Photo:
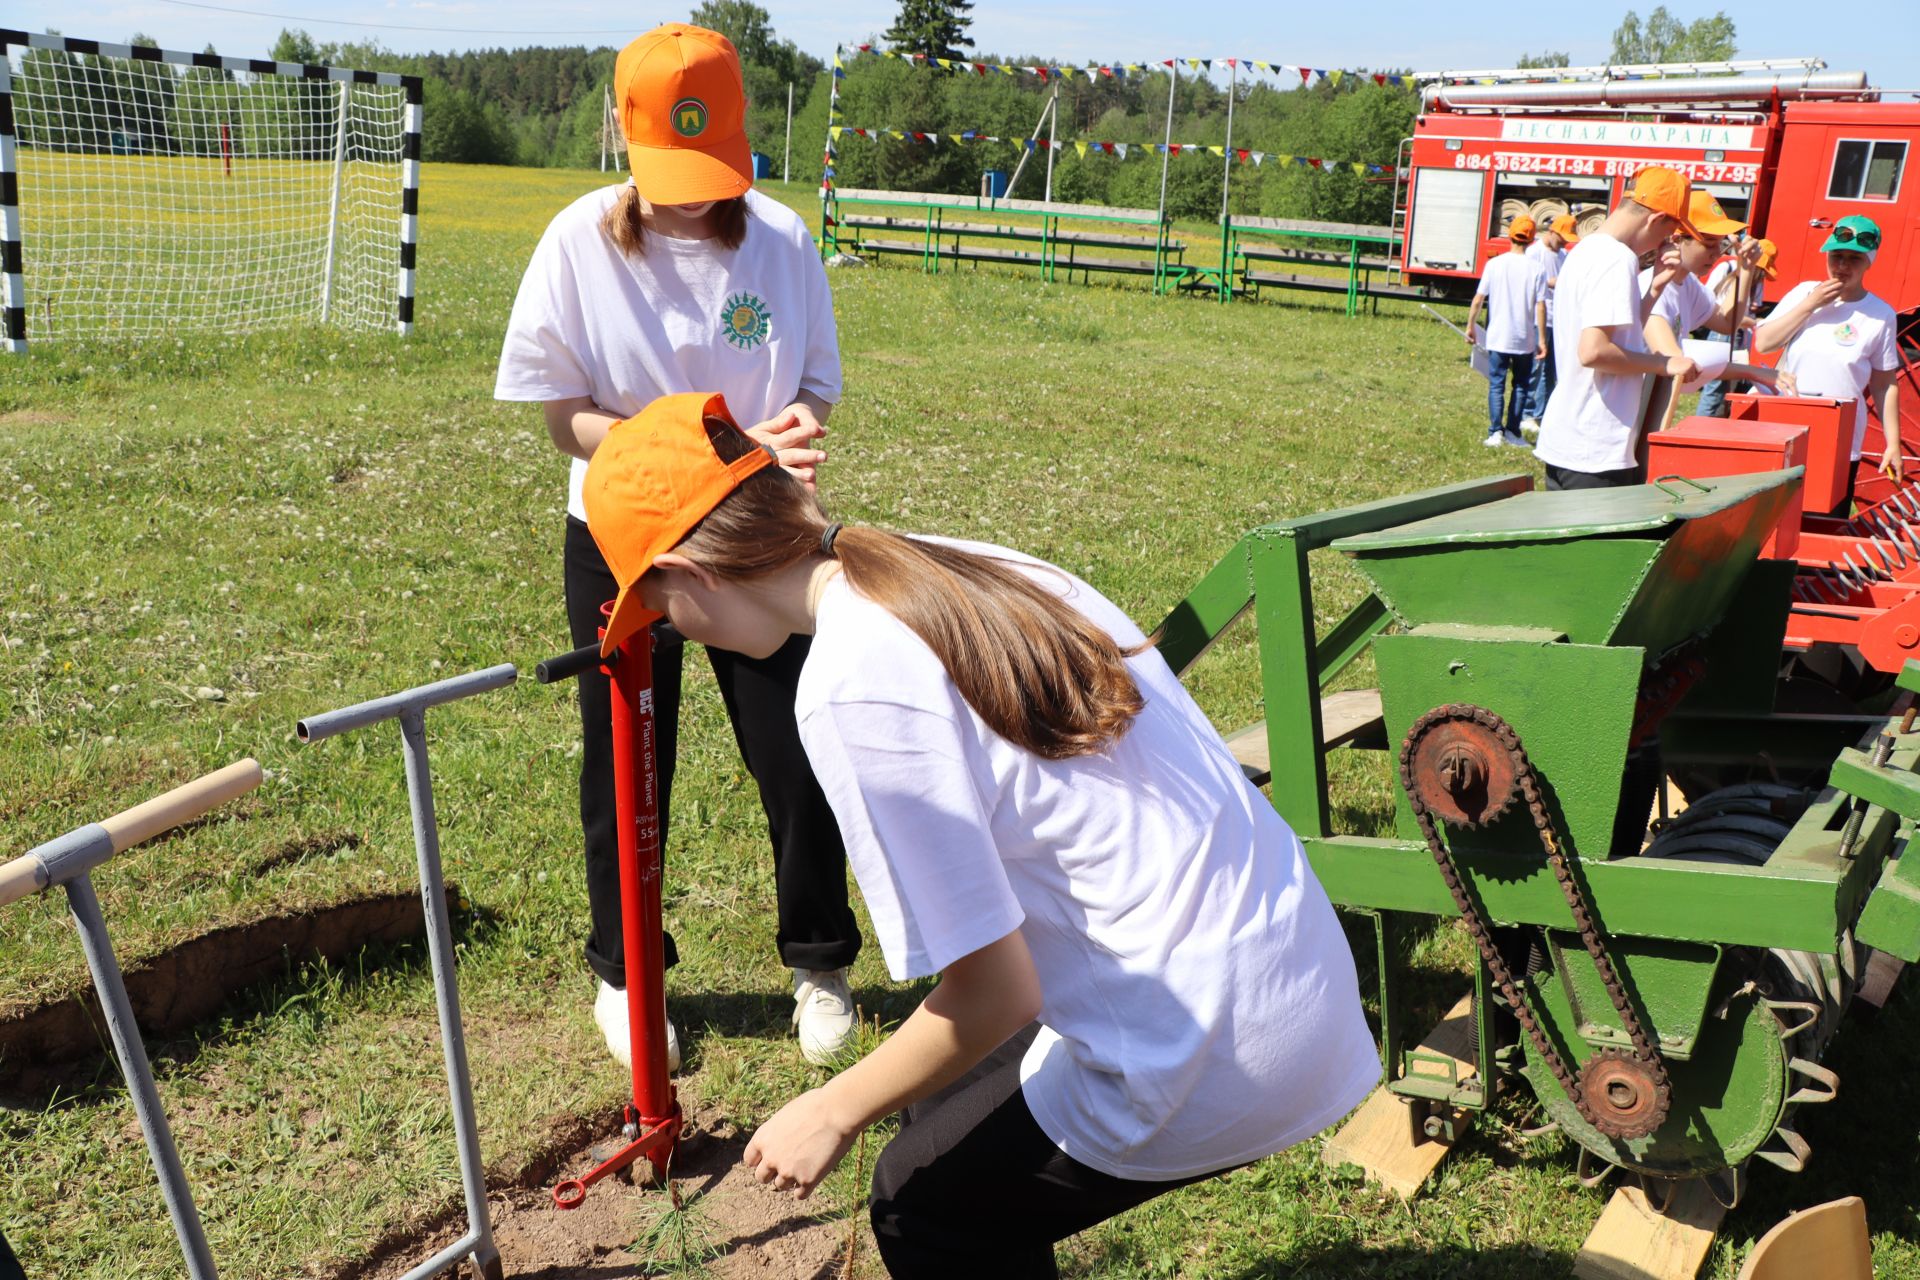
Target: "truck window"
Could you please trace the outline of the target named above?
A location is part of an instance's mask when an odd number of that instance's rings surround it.
[[[1828,193],[1830,199],[1857,200],[1892,200],[1897,196],[1907,148],[1906,141],[1843,139],[1837,143]]]

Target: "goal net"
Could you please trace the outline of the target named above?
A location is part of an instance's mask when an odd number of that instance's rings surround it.
[[[0,30],[0,253],[5,256],[5,339],[8,350],[23,351],[27,341],[170,336],[193,331],[234,332],[313,322],[405,333],[411,329],[421,87],[415,77],[136,47]]]

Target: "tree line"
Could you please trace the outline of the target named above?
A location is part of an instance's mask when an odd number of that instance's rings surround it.
[[[1417,91],[1354,74],[1295,87],[1263,77],[1237,77],[1232,84],[1155,65],[1149,74],[1061,78],[948,71],[899,59],[848,56],[838,102],[843,125],[938,134],[941,143],[840,136],[831,159],[839,186],[952,192],[978,190],[985,171],[1015,171],[1051,103],[1053,136],[1068,144],[1053,155],[1052,195],[1056,200],[1157,208],[1163,167],[1149,146],[1165,137],[1171,89],[1173,143],[1225,146],[1230,99],[1234,149],[1338,162],[1322,167],[1232,164],[1228,206],[1235,213],[1373,223],[1389,219],[1399,142],[1410,134],[1419,103]],[[399,55],[377,43],[319,42],[303,31],[284,30],[269,55],[276,60],[399,72],[424,78],[423,157],[428,161],[595,168],[607,144],[602,116],[618,50],[578,46]],[[300,123],[325,117],[333,87],[322,82],[235,79],[225,73],[29,50],[24,68],[56,91],[37,106],[31,93],[19,95],[23,144],[94,150],[213,153],[218,145],[277,154],[332,156],[332,136]],[[767,10],[749,0],[702,0],[688,20],[727,33],[742,56],[750,143],[780,170],[792,93],[792,179],[810,185],[823,177],[832,83],[826,63],[776,35]],[[1723,12],[1685,24],[1660,7],[1643,20],[1630,10],[1614,34],[1614,62],[1726,59],[1735,53],[1735,25]],[[899,51],[1014,65],[1052,65],[1049,58],[970,54],[966,0],[900,0],[898,19],[880,40]],[[1168,163],[1165,202],[1175,217],[1211,218],[1220,212],[1227,162],[1204,150]],[[1045,189],[1046,152],[1035,151],[1012,195],[1037,199]],[[1073,148],[1074,141],[1147,144],[1127,158]],[[1521,66],[1567,66],[1565,52],[1522,55]],[[212,135],[244,113],[246,129],[217,143]],[[966,132],[1006,139],[997,143],[948,141]],[[1383,167],[1384,172],[1354,173],[1351,162]],[[53,109],[59,101],[86,102],[85,110]]]

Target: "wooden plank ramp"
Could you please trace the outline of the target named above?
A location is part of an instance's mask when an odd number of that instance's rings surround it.
[[[1323,1148],[1322,1161],[1330,1166],[1353,1165],[1363,1170],[1368,1179],[1389,1188],[1405,1200],[1415,1197],[1452,1147],[1440,1138],[1414,1144],[1407,1103],[1384,1086],[1378,1087]],[[1452,1060],[1456,1080],[1469,1079],[1476,1071],[1472,1048],[1472,993],[1466,994],[1421,1042],[1423,1052]],[[1421,1074],[1429,1072],[1445,1077],[1442,1063],[1421,1063],[1416,1059],[1410,1069]],[[1466,1116],[1457,1114],[1455,1131],[1464,1132]]]
[[[1380,691],[1376,688],[1329,693],[1321,699],[1322,745],[1327,751],[1344,746],[1384,747],[1384,719]],[[1260,721],[1226,736],[1225,742],[1254,785],[1264,785],[1271,777],[1270,752],[1265,723]]]
[[[1726,1211],[1712,1195],[1704,1179],[1679,1183],[1665,1212],[1658,1212],[1638,1185],[1617,1189],[1575,1259],[1574,1273],[1578,1280],[1695,1280]]]

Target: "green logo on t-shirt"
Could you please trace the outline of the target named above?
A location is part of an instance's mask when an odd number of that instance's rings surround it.
[[[730,296],[725,302],[721,319],[722,335],[727,342],[741,350],[750,350],[766,342],[770,337],[771,319],[770,310],[763,299],[753,293],[743,292]]]
[[[671,116],[672,126],[678,134],[689,139],[696,138],[705,131],[708,121],[707,107],[698,99],[689,97],[681,100],[673,106]]]

